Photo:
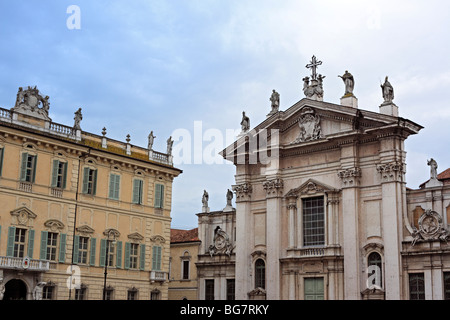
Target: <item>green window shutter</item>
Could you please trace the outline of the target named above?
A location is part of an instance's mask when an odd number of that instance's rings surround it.
[[[142,192],[142,188],[141,186],[142,180],[136,179],[134,179],[133,182],[133,191],[132,202],[136,204],[141,204],[141,200],[142,196],[141,197]]]
[[[51,181],[51,187],[56,187],[57,185],[57,181],[59,165],[59,160],[53,160],[52,176]]]
[[[155,207],[158,208],[163,208],[164,189],[164,185],[158,184],[156,184],[155,187]]]
[[[109,190],[109,198],[118,200],[119,198],[120,180],[120,175],[115,174],[111,173],[110,175]]]
[[[114,187],[115,192],[114,197],[115,199],[119,199],[120,191],[120,177],[121,179],[120,175],[116,175],[115,182],[115,189]]]
[[[117,241],[116,244],[116,267],[118,268],[122,268],[122,241]]]
[[[103,267],[105,266],[106,260],[106,239],[101,239],[100,244],[100,266]]]
[[[47,246],[48,232],[46,231],[41,231],[41,235],[40,252],[40,259],[42,260],[46,260],[47,256]]]
[[[8,234],[7,251],[7,255],[8,257],[12,257],[14,252],[14,244],[16,228],[14,227],[9,227],[8,230]]]
[[[35,230],[31,229],[30,228],[28,235],[28,247],[27,254],[30,259],[34,258],[33,257],[34,244]]]
[[[0,177],[2,174],[3,161],[4,153],[4,148],[0,148]]]
[[[88,192],[88,188],[89,172],[89,168],[85,167],[83,170],[83,180],[82,193],[86,194]]]
[[[65,234],[61,234],[60,236],[60,240],[59,257],[59,261],[60,263],[64,263],[65,261],[66,243],[66,239],[67,235]]]
[[[36,171],[37,167],[37,156],[36,154],[33,158],[33,165],[32,180],[33,184],[35,181],[36,173],[37,169]]]
[[[26,177],[26,171],[27,163],[28,153],[22,153],[21,165],[20,174],[20,181],[25,181]]]
[[[146,246],[143,244],[141,245],[140,246],[140,270],[144,270],[145,268],[145,250]]]
[[[125,256],[124,267],[125,269],[129,269],[130,267],[130,259],[131,243],[127,242],[125,244]]]
[[[152,270],[160,270],[161,268],[161,247],[159,246],[153,246],[152,263]]]
[[[96,191],[97,177],[97,169],[95,170],[93,170],[93,193],[91,194],[96,195]]]
[[[114,174],[110,174],[109,189],[109,198],[114,198],[114,190],[115,182],[114,184],[115,176]]]
[[[75,235],[74,238],[74,243],[73,247],[74,249],[72,259],[72,264],[78,264],[79,262],[79,239],[80,239],[79,235]]]
[[[93,266],[95,265],[95,260],[96,242],[96,238],[91,238],[90,241],[91,241],[90,246],[90,265]]]
[[[68,163],[66,161],[63,165],[63,183],[62,188],[64,189],[66,188],[67,172]]]

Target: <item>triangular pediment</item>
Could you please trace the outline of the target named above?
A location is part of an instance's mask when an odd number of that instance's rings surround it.
[[[311,195],[327,193],[334,192],[339,192],[339,190],[337,189],[317,181],[313,179],[308,179],[308,180],[298,187],[293,189],[292,189],[286,193],[285,198],[296,198],[303,195]]]
[[[29,208],[25,207],[20,207],[10,212],[11,215],[15,218],[14,221],[15,224],[24,225],[28,225],[30,220],[34,220],[37,216],[36,214],[32,212]]]

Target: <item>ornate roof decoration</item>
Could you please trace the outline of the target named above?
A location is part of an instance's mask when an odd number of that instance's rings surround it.
[[[49,96],[42,97],[39,92],[36,86],[32,87],[28,86],[28,88],[24,90],[22,87],[19,87],[15,104],[13,111],[24,114],[45,120],[51,121],[48,115],[50,105],[49,101]]]

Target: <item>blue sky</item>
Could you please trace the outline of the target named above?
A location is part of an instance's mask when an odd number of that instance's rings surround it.
[[[130,133],[132,144],[145,146],[148,133],[153,130],[156,136],[154,149],[165,152],[167,138],[178,128],[194,133],[194,121],[201,121],[203,131],[240,129],[241,112],[245,110],[253,126],[264,120],[270,109],[269,97],[273,88],[281,94],[281,109],[285,110],[303,97],[301,79],[310,72],[304,67],[315,54],[323,63],[318,72],[326,76],[324,83],[324,101],[338,103],[344,89],[342,80],[336,77],[348,69],[355,77],[355,92],[361,109],[377,112],[382,100],[379,84],[387,74],[395,90],[395,102],[399,107],[400,115],[426,127],[419,134],[406,140],[408,187],[415,188],[430,176],[426,160],[432,157],[437,160],[439,173],[450,166],[448,142],[450,134],[450,52],[449,21],[450,3],[443,1],[396,0],[392,1],[319,0],[315,1],[229,0],[153,0],[63,1],[2,0],[0,7],[0,107],[9,108],[13,106],[19,86],[37,85],[42,94],[50,96],[50,115],[54,122],[72,125],[74,112],[81,106],[83,110],[82,130],[100,134],[104,125],[110,138],[122,140]],[[184,173],[174,180],[172,226],[179,228],[197,227],[196,213],[200,211],[203,189],[209,190],[211,210],[221,210],[226,204],[226,191],[234,182],[234,166],[227,164],[179,164]],[[80,7],[80,29],[67,29],[67,9],[71,4]]]

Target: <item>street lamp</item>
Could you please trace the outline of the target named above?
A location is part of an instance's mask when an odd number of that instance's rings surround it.
[[[107,271],[109,263],[109,249],[110,245],[113,246],[116,244],[116,235],[114,231],[115,230],[110,229],[107,233],[106,246],[105,269],[104,274],[104,281],[103,296],[103,300],[106,300],[106,289],[107,275]],[[112,236],[112,240],[110,240],[111,238],[111,234]]]

